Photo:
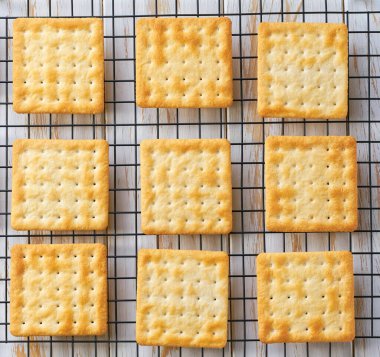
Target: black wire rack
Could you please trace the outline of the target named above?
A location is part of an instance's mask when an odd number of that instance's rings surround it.
[[[67,0],[67,13],[58,16],[100,16],[104,20],[106,109],[104,115],[16,115],[12,109],[12,24],[15,17],[30,16],[58,17],[51,0],[41,14],[31,13],[29,0],[22,0],[26,13],[0,15],[0,355],[13,355],[18,348],[27,355],[89,355],[158,356],[167,352],[162,348],[138,346],[135,341],[136,256],[140,247],[184,249],[226,250],[230,257],[230,270],[228,344],[222,351],[174,349],[170,356],[220,356],[337,355],[358,355],[372,351],[375,356],[380,348],[380,245],[379,189],[380,185],[380,113],[378,83],[380,76],[380,52],[376,48],[375,39],[380,33],[380,12],[353,12],[331,9],[327,0],[317,10],[309,9],[313,0],[303,0],[295,11],[287,11],[283,0],[278,1],[278,9],[266,8],[264,0],[251,1],[250,5],[238,0],[231,7],[218,0],[206,1],[209,12],[202,11],[204,2],[195,0],[192,12],[182,12],[177,0],[169,7],[163,6],[161,1],[152,2],[150,12],[140,12],[142,2],[130,0],[126,6],[115,0],[104,1],[106,8],[96,6],[97,1],[89,0],[86,12],[77,13],[75,9],[80,0]],[[52,337],[16,338],[9,333],[9,282],[10,246],[22,242],[32,243],[102,242],[108,245],[109,332],[105,337]],[[106,138],[110,145],[110,228],[105,232],[15,232],[10,227],[11,157],[13,139],[26,138]],[[344,249],[353,251],[355,271],[356,340],[351,344],[287,344],[265,345],[259,342],[257,330],[255,257],[262,251],[305,251]],[[272,233],[265,230],[264,140],[269,135],[354,135],[358,142],[360,228],[355,233]],[[233,204],[234,225],[232,234],[224,236],[143,236],[140,227],[139,141],[144,138],[198,138],[219,137],[228,138],[232,144]],[[196,16],[228,16],[233,23],[234,103],[230,109],[140,109],[135,104],[135,24],[138,19],[146,16]],[[349,114],[347,120],[261,119],[256,112],[256,62],[257,24],[263,21],[345,22],[349,29]]]

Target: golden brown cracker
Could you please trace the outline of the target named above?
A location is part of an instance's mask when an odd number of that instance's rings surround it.
[[[353,260],[350,252],[340,251],[335,252],[279,253],[261,253],[257,259],[257,293],[259,336],[261,341],[266,343],[285,342],[336,342],[353,341],[355,334],[354,294]]]
[[[109,179],[108,154],[108,143],[104,140],[53,140],[19,139],[13,142],[12,195],[11,220],[12,228],[18,230],[103,230],[107,228],[108,222]]]
[[[145,234],[228,234],[232,228],[232,195],[231,176],[230,143],[224,139],[157,139],[155,140],[143,140],[140,145],[141,163],[141,211],[142,229]]]
[[[231,105],[233,100],[232,65],[232,47],[231,20],[224,17],[218,18],[160,18],[142,19],[137,22],[136,29],[136,100],[138,105],[142,107],[186,107],[190,108],[205,107],[227,107]]]
[[[265,147],[266,225],[267,229],[273,231],[302,232],[343,231],[352,231],[356,229],[358,224],[358,202],[357,175],[356,142],[354,138],[346,136],[306,137],[293,137],[275,136],[266,138]]]
[[[65,336],[74,335],[100,335],[106,333],[107,329],[107,259],[106,246],[102,244],[19,244],[12,246],[11,255],[10,315],[10,331],[14,336],[61,335]]]
[[[104,87],[103,20],[94,18],[19,18],[14,21],[13,28],[13,109],[19,113],[100,113],[104,111]]]
[[[258,113],[265,117],[283,117],[320,118],[324,119],[335,118],[339,119],[347,117],[348,103],[348,32],[346,24],[318,23],[260,23],[258,33]]]
[[[137,299],[136,328],[136,339],[139,344],[167,346],[221,348],[225,346],[227,339],[228,300],[228,255],[224,252],[177,250],[165,250],[141,249],[138,254]]]

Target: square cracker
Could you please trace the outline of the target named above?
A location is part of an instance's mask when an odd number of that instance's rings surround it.
[[[258,113],[265,117],[286,117],[321,118],[325,119],[334,118],[346,118],[348,108],[348,32],[345,24],[300,23],[260,23],[258,33]]]
[[[232,195],[231,176],[230,143],[224,139],[157,139],[142,141],[140,146],[141,158],[141,209],[142,231],[146,234],[228,234],[232,228]]]
[[[13,142],[12,195],[11,224],[13,229],[20,230],[102,230],[107,228],[108,218],[109,181],[108,154],[108,143],[104,140],[46,140],[20,139]]]
[[[259,339],[264,343],[287,342],[341,342],[353,340],[355,335],[354,292],[353,259],[351,252],[341,251],[337,252],[275,253],[261,253],[257,259],[257,292]]]
[[[10,313],[10,331],[14,336],[59,335],[100,335],[106,333],[107,329],[107,259],[106,246],[102,244],[19,244],[12,246],[11,255]]]
[[[19,18],[14,21],[13,30],[13,108],[17,113],[100,113],[104,111],[104,76],[103,45],[103,23],[101,19],[93,18],[74,19],[68,18],[59,19],[47,18]]]
[[[232,73],[232,47],[231,20],[224,17],[218,18],[162,18],[142,19],[137,22],[136,55],[136,96],[137,104],[142,107],[187,107],[191,108],[204,107],[227,107],[231,105],[233,100]]]
[[[356,143],[355,139],[349,136],[301,137],[289,137],[275,136],[266,138],[265,148],[266,226],[268,230],[275,231],[300,232],[345,231],[352,231],[356,229],[358,224],[358,205]]]
[[[228,256],[225,252],[164,250],[141,249],[138,254],[137,296],[136,329],[136,341],[143,345],[153,345],[187,347],[221,348],[225,346],[227,339],[228,300],[228,279],[229,265]]]

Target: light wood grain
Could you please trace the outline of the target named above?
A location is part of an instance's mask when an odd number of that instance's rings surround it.
[[[350,33],[350,52],[353,57],[350,58],[350,76],[355,77],[364,76],[372,78],[361,79],[355,78],[350,79],[350,97],[355,98],[362,98],[362,100],[351,101],[350,110],[350,120],[368,121],[370,114],[371,120],[379,120],[379,101],[368,101],[368,97],[379,97],[378,86],[378,77],[380,73],[378,57],[372,57],[369,62],[367,57],[359,56],[366,53],[378,54],[380,45],[377,34],[371,34],[368,42],[368,33]],[[351,12],[348,23],[350,31],[380,31],[379,14],[355,14],[354,11],[376,11],[380,10],[379,2],[350,0],[345,2],[346,9]],[[371,255],[359,253],[376,250],[378,234],[374,233],[357,233],[352,235],[352,249],[357,252],[355,261],[357,272],[364,273],[379,274],[377,258]],[[364,186],[360,191],[360,206],[369,208],[372,202],[374,207],[379,207],[379,188],[369,189],[369,185],[379,185],[379,173],[377,164],[371,166],[366,163],[360,164],[359,185]],[[350,124],[351,133],[362,141],[378,141],[380,136],[380,128],[377,123],[354,123]],[[355,295],[360,296],[378,295],[378,278],[367,276],[355,276]],[[369,356],[378,354],[380,349],[380,342],[378,338],[365,339],[361,338],[355,341],[354,350],[356,356]],[[377,316],[377,299],[373,299],[373,308],[370,298],[357,298],[355,306],[357,317],[364,317]],[[363,142],[359,146],[359,161],[366,162],[380,160],[379,144]],[[380,336],[380,326],[377,319],[373,323],[368,319],[357,320],[357,335],[363,336],[367,335]],[[361,228],[369,230],[379,228],[379,213],[375,210],[371,221],[369,211],[365,210],[361,212]]]

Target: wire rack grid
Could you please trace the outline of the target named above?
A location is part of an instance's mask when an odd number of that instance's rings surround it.
[[[328,8],[328,1],[316,10],[305,0],[295,11],[285,11],[284,1],[278,1],[278,9],[267,8],[264,1],[253,2],[258,6],[247,5],[246,1],[231,1],[232,6],[217,0],[209,0],[205,12],[199,0],[194,2],[189,11],[181,12],[178,0],[163,8],[157,0],[148,12],[139,1],[129,1],[125,8],[110,0],[105,8],[98,8],[94,0],[89,1],[85,12],[75,12],[79,0],[67,1],[67,14],[57,14],[50,0],[40,16],[98,16],[104,19],[106,106],[105,114],[92,116],[60,115],[16,115],[12,110],[12,22],[18,16],[34,16],[26,0],[26,12],[16,16],[0,16],[0,237],[4,241],[0,245],[0,351],[9,352],[19,347],[27,356],[34,355],[37,349],[50,356],[62,354],[148,356],[164,354],[164,349],[138,346],[135,341],[136,256],[140,247],[185,249],[226,250],[230,257],[230,271],[228,341],[225,349],[216,351],[177,349],[171,352],[173,356],[243,356],[312,355],[316,353],[352,355],[371,346],[376,350],[380,344],[380,312],[376,304],[380,296],[380,246],[376,239],[379,235],[379,142],[380,133],[377,82],[379,78],[379,53],[373,39],[380,33],[380,13],[342,11]],[[9,247],[20,242],[36,243],[103,242],[108,246],[109,331],[106,336],[89,338],[57,337],[17,338],[9,333]],[[13,139],[26,138],[106,138],[110,145],[110,228],[105,232],[15,232],[10,228],[11,160]],[[354,253],[355,276],[356,340],[351,344],[279,344],[270,346],[259,343],[257,332],[255,256],[263,251],[304,251],[346,249]],[[335,234],[325,233],[271,233],[265,230],[264,140],[269,135],[353,135],[358,139],[359,195],[360,226],[356,232]],[[143,236],[140,229],[139,141],[144,138],[169,138],[203,138],[220,137],[229,139],[232,146],[234,232],[227,236]],[[260,119],[256,113],[256,62],[257,24],[262,21],[290,21],[345,22],[349,29],[349,52],[350,108],[347,120]],[[233,22],[234,103],[230,109],[139,109],[135,102],[135,22],[145,16],[228,16]]]

